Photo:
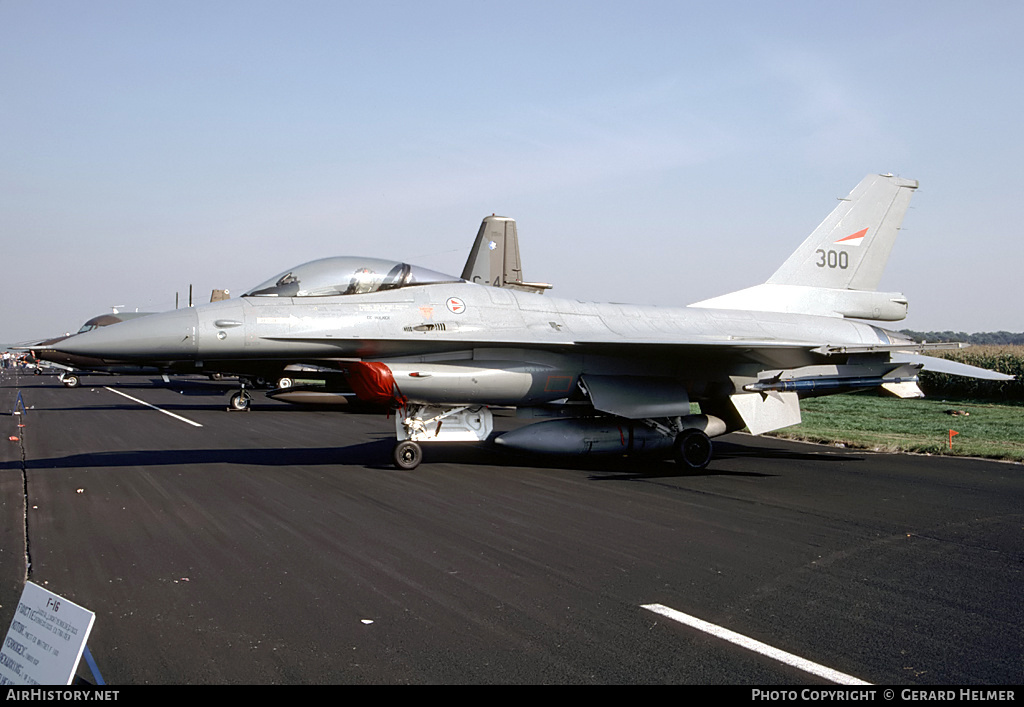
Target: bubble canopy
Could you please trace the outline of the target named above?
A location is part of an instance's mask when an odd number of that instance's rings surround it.
[[[246,292],[242,297],[317,297],[372,293],[419,285],[450,282],[462,282],[460,278],[405,263],[383,259],[352,257],[331,257],[310,262],[287,270]]]

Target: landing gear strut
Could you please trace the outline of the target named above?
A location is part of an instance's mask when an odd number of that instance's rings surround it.
[[[246,390],[245,382],[241,380],[241,389],[230,397],[228,409],[230,411],[249,411],[251,403],[251,397]]]
[[[395,415],[397,443],[393,452],[393,461],[399,469],[410,470],[416,468],[422,460],[421,444],[439,442],[480,442],[488,439],[493,429],[493,415],[487,407],[411,404]]]

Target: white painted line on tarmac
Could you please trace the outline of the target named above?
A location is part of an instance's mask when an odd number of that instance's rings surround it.
[[[162,413],[196,427],[203,427],[203,425],[171,412],[162,409],[149,403],[126,394],[110,387],[105,387],[105,389],[111,392],[115,393],[135,402],[149,407]]]
[[[641,607],[648,610],[709,634],[748,649],[785,664],[842,685],[871,685],[869,683],[802,658],[708,622],[659,604],[648,604]]]

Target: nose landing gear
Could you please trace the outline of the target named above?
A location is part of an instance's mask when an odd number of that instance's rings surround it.
[[[252,399],[246,389],[245,380],[240,380],[240,390],[231,396],[228,407],[228,411],[249,411]]]

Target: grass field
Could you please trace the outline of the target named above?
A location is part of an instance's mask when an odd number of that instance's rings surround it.
[[[777,437],[827,443],[842,443],[848,446],[884,451],[897,451],[992,458],[1024,462],[1024,405],[944,400],[931,398],[902,400],[857,393],[801,400],[802,424],[771,433]],[[949,445],[950,429],[958,433],[952,439],[952,450]]]
[[[1014,376],[1014,381],[990,381],[925,371],[920,374],[921,387],[929,398],[984,400],[1003,403],[1024,404],[1024,346],[998,345],[979,345],[960,350],[933,352],[936,356]]]

